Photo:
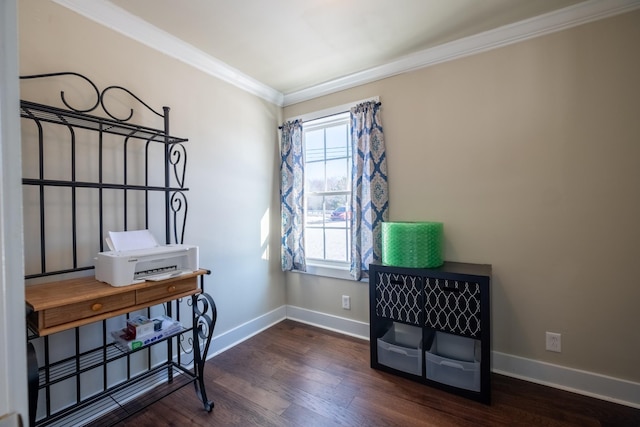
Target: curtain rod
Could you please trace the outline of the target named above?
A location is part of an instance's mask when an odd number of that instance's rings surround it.
[[[331,114],[330,114],[312,119],[311,120],[317,120],[328,118],[333,116],[343,114],[347,112],[348,111],[341,111],[343,112],[339,112]],[[278,126],[278,129],[282,129],[283,126]],[[295,120],[287,120],[287,122],[293,121]],[[306,121],[310,121],[310,120],[306,120]],[[304,123],[304,120],[303,121]]]
[[[305,121],[316,120],[325,118],[329,117],[349,111],[351,107],[367,102],[376,102],[381,104],[379,96],[375,96],[370,98],[352,102],[348,103],[338,106],[314,112],[305,114],[285,120],[285,122],[293,121],[299,119]],[[282,130],[282,125],[277,128]],[[315,114],[319,114],[319,116],[315,116]]]

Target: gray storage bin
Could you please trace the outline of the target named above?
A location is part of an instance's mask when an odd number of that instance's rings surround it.
[[[462,338],[470,340],[470,344],[475,350],[475,356],[473,361],[467,361],[443,356],[439,354],[438,347],[438,339],[443,340],[442,334],[436,334],[430,349],[425,353],[426,365],[426,375],[427,379],[450,385],[456,387],[473,391],[480,391],[480,376],[481,378],[479,355],[479,349],[474,339],[470,338]],[[449,354],[451,347],[448,345],[444,352]],[[449,345],[451,342],[445,336],[445,340]]]
[[[476,360],[476,353],[475,348],[476,344],[476,340],[470,338],[439,331],[435,333],[437,342],[437,349],[435,353],[443,357],[468,362],[472,362]]]
[[[418,327],[394,323],[392,327],[387,331],[383,337],[377,339],[378,363],[401,371],[415,375],[422,375],[422,330]]]

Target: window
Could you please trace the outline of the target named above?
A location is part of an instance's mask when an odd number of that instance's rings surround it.
[[[388,194],[386,156],[382,125],[380,119],[380,101],[376,98],[328,109],[284,122],[281,127],[280,156],[280,189],[282,230],[281,239],[281,259],[283,271],[297,271],[348,279],[362,280],[368,277],[368,265],[381,258],[380,231],[382,222],[388,221]],[[352,181],[359,184],[351,189]]]
[[[346,112],[319,119],[304,122],[303,136],[305,155],[304,167],[305,171],[305,217],[304,234],[306,259],[308,264],[338,267],[348,267],[350,263],[351,249],[351,172],[352,166],[350,132],[350,114]]]

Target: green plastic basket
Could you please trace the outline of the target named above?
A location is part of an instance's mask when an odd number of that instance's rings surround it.
[[[424,268],[440,267],[443,263],[442,249],[443,245],[443,223],[439,222],[382,222],[382,263],[386,265],[403,267]]]

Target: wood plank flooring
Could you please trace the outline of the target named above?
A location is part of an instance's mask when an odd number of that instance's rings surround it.
[[[205,369],[208,398],[216,404],[211,413],[207,413],[195,395],[193,386],[186,387],[119,423],[118,427],[165,426],[300,426],[306,427],[349,426],[559,426],[576,426],[640,427],[640,410],[542,386],[492,373],[492,405],[488,406],[370,368],[368,342],[292,321],[286,320],[209,360]]]

